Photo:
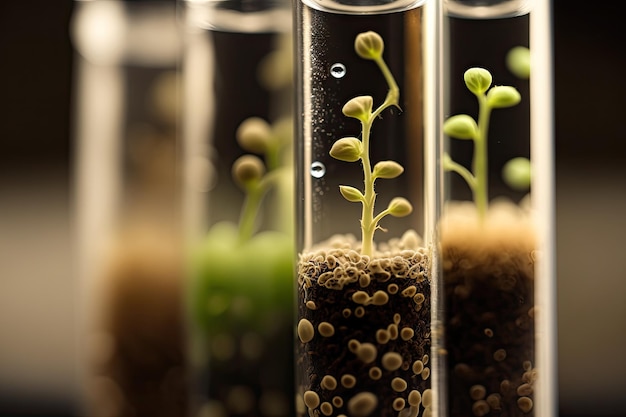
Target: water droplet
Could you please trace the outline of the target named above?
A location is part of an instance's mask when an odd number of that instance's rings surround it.
[[[321,178],[325,175],[326,169],[323,163],[318,161],[314,161],[311,165],[310,171],[312,176],[316,178]]]
[[[346,74],[346,66],[340,63],[336,63],[332,65],[330,69],[330,73],[333,77],[338,78],[343,78]]]

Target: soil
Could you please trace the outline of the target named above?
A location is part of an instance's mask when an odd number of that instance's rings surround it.
[[[442,222],[442,260],[446,315],[445,341],[448,355],[448,409],[450,417],[485,416],[533,416],[533,390],[538,371],[535,367],[534,282],[534,256],[535,244],[533,230],[527,216],[510,204],[494,207],[483,225],[479,224],[471,213],[459,207]]]
[[[118,242],[109,260],[107,269],[103,277],[102,309],[94,320],[95,334],[90,335],[90,355],[88,387],[88,414],[93,417],[138,417],[142,416],[161,417],[181,416],[187,413],[188,388],[186,382],[185,360],[186,340],[183,314],[182,273],[180,260],[171,236],[156,236],[152,233],[128,233]]]
[[[381,417],[404,415],[412,417],[431,414],[430,369],[429,358],[431,348],[429,254],[425,248],[401,249],[370,258],[348,248],[330,248],[300,255],[298,266],[298,336],[296,353],[297,391],[297,416],[310,415],[365,417],[370,415]]]

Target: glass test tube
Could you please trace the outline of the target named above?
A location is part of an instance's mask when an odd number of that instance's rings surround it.
[[[188,316],[191,335],[191,361],[193,386],[192,415],[276,417],[293,415],[293,341],[292,309],[294,242],[293,234],[292,150],[292,15],[289,1],[258,0],[192,1],[184,1],[185,27],[183,145],[185,184],[185,217],[189,251]]]
[[[178,177],[176,171],[177,66],[181,48],[174,4],[162,0],[137,3],[105,0],[75,1],[71,29],[76,53],[75,90],[75,170],[77,270],[81,292],[81,354],[84,394],[82,404],[87,415],[114,417],[145,415],[168,417],[185,414],[187,396],[184,367],[185,338],[182,311],[182,264],[180,256]]]
[[[444,3],[443,88],[445,151],[442,157],[444,204],[440,227],[441,259],[445,319],[444,323],[447,354],[447,407],[449,416],[549,416],[555,414],[554,368],[555,364],[554,249],[552,135],[550,1],[457,1],[449,0]]]
[[[307,1],[296,1],[296,109],[297,293],[296,383],[297,415],[407,416],[430,415],[436,410],[436,338],[431,326],[436,306],[435,293],[433,221],[437,205],[436,145],[437,117],[436,47],[438,2],[430,1]]]

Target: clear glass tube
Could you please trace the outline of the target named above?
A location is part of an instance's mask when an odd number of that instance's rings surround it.
[[[177,98],[178,66],[181,49],[175,5],[165,1],[133,3],[109,0],[75,1],[71,27],[76,63],[74,79],[76,238],[77,271],[80,289],[80,345],[84,411],[86,415],[119,417],[135,415],[168,416],[185,414],[186,396],[184,364],[185,342],[182,312],[182,267],[180,248],[180,204],[176,166],[178,102]]]
[[[289,1],[242,0],[200,1],[184,1],[185,26],[183,144],[185,187],[185,224],[189,250],[187,305],[191,343],[190,360],[192,375],[192,415],[276,417],[293,415],[293,262],[294,258],[293,193],[292,43],[291,39],[292,13]]]
[[[440,226],[441,259],[447,357],[447,409],[450,417],[471,415],[548,416],[556,414],[555,383],[555,326],[554,265],[552,87],[550,1],[448,1],[444,5],[443,91],[445,150],[442,158],[444,203]]]
[[[434,261],[433,216],[437,208],[436,143],[437,115],[437,1],[297,1],[296,6],[297,77],[296,160],[297,234],[298,250],[297,281],[296,396],[297,415],[428,415],[436,411],[437,392],[434,388],[436,374],[437,340],[432,328],[432,315],[436,308],[436,276],[431,273]]]

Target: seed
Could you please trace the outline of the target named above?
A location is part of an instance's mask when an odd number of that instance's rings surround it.
[[[421,375],[421,376],[423,380],[427,380],[429,378],[430,374],[430,368],[426,367],[422,370]]]
[[[422,360],[424,364],[424,365],[428,364],[429,360],[429,356],[430,355],[426,354],[424,355],[423,356]]]
[[[398,326],[395,324],[390,324],[387,329],[389,333],[391,341],[392,340],[396,340],[398,337]]]
[[[306,391],[304,394],[304,402],[307,407],[311,409],[313,409],[317,408],[320,403],[320,399],[318,395],[318,394],[313,391]]]
[[[431,389],[427,389],[423,392],[422,401],[424,407],[430,407],[432,404],[432,391]]]
[[[377,353],[377,349],[373,344],[369,343],[362,343],[357,349],[356,354],[359,359],[366,363],[371,363],[376,359]]]
[[[353,375],[349,374],[343,374],[341,378],[341,384],[346,388],[353,388],[356,384],[356,379]]]
[[[364,288],[370,285],[371,280],[369,275],[367,274],[362,274],[359,279],[359,283],[360,287]]]
[[[532,394],[533,392],[533,386],[527,383],[524,383],[518,387],[516,393],[520,396],[528,396]]]
[[[402,357],[399,353],[395,352],[388,352],[383,355],[382,360],[382,364],[385,369],[391,371],[397,370],[401,366],[403,361]]]
[[[493,357],[497,362],[500,362],[506,359],[507,354],[505,349],[499,349],[494,352]]]
[[[325,322],[323,322],[318,325],[318,332],[324,337],[329,337],[333,335],[334,335],[335,331],[334,327],[331,323]]]
[[[378,399],[373,393],[367,392],[362,392],[357,394],[348,401],[348,414],[352,417],[366,417],[370,415],[375,409],[378,403]]]
[[[510,381],[506,379],[500,383],[500,391],[502,394],[506,394],[510,389]]]
[[[322,402],[320,406],[320,410],[325,416],[329,416],[332,415],[333,409],[332,405],[328,402]]]
[[[366,304],[369,302],[370,298],[368,294],[366,292],[362,291],[357,291],[352,295],[352,299],[355,303],[360,304]]]
[[[523,369],[526,371],[530,371],[532,368],[532,362],[527,360],[523,362]]]
[[[369,369],[369,375],[372,380],[377,380],[381,378],[382,376],[382,370],[378,367],[373,367]]]
[[[391,385],[392,389],[397,392],[402,392],[406,390],[408,385],[407,384],[407,383],[404,379],[397,377],[393,379],[392,378]]]
[[[320,383],[320,385],[323,389],[330,390],[334,390],[337,386],[337,382],[336,380],[333,376],[329,375],[325,375],[322,379]]]
[[[334,396],[332,399],[332,403],[335,407],[339,408],[343,406],[343,398],[339,396]]]
[[[311,310],[316,310],[317,308],[316,303],[314,301],[310,300],[306,302],[306,307]]]
[[[395,313],[393,317],[393,320],[396,325],[398,325],[400,323],[401,319],[401,315],[399,313]]]
[[[365,314],[365,309],[361,306],[360,306],[355,309],[355,316],[359,318],[362,318]]]
[[[371,300],[373,301],[371,301],[374,305],[379,306],[386,304],[389,300],[389,297],[387,293],[383,291],[380,290],[375,292]]]
[[[425,298],[424,294],[420,293],[418,293],[414,295],[413,300],[416,304],[423,304],[425,300]]]
[[[398,285],[394,283],[392,283],[388,285],[387,290],[389,294],[393,294],[392,295],[397,293],[399,289]]]
[[[312,340],[314,336],[314,328],[312,324],[309,320],[305,319],[301,319],[297,327],[297,332],[300,339],[302,343],[306,343]]]
[[[345,318],[351,317],[350,316],[352,312],[349,308],[345,308],[344,310],[343,308],[342,314],[344,317]]]
[[[517,401],[518,406],[522,412],[527,413],[531,411],[533,407],[533,402],[531,398],[527,397],[520,397]]]
[[[401,294],[405,297],[413,297],[415,294],[417,290],[418,289],[414,286],[409,286],[403,290]]]
[[[421,360],[417,360],[413,363],[412,367],[413,373],[416,374],[416,375],[421,373],[424,368],[424,365],[422,361]]]
[[[492,329],[488,328],[485,328],[484,330],[484,334],[488,337],[490,338],[493,337],[494,334]]]
[[[417,407],[421,404],[422,400],[422,396],[420,392],[416,390],[413,390],[409,393],[408,398],[408,402],[411,406],[416,407]]]
[[[384,329],[378,329],[376,333],[376,339],[379,344],[387,344],[390,339],[390,335],[388,331]]]
[[[356,354],[357,351],[360,345],[360,343],[359,341],[355,339],[351,339],[348,343],[348,348],[351,352]]]
[[[475,402],[472,406],[472,411],[475,417],[482,417],[489,413],[490,409],[490,408],[487,402],[483,400],[480,400]]]
[[[400,334],[402,340],[407,341],[414,337],[414,330],[408,327],[405,327],[401,329]]]
[[[394,410],[397,411],[401,411],[405,406],[405,400],[402,398],[395,398],[392,404]]]
[[[500,410],[501,408],[501,398],[500,394],[495,393],[488,396],[487,396],[486,400],[492,410]]]
[[[481,400],[485,398],[486,394],[486,390],[484,386],[482,385],[473,385],[469,390],[470,397],[474,400]]]

